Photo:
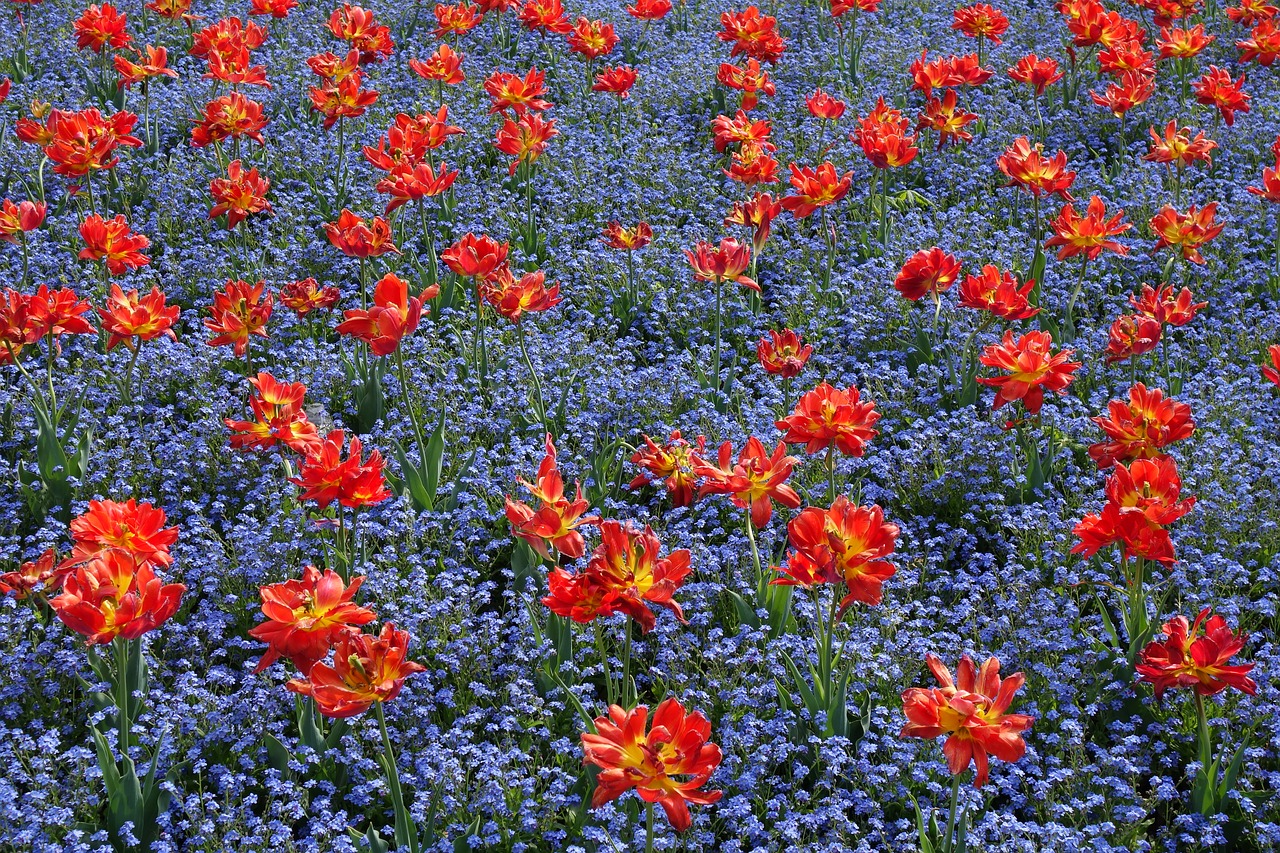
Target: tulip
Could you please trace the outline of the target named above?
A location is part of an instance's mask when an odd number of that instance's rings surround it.
[[[628,790],[634,789],[646,807],[647,850],[652,852],[654,839],[653,804],[659,803],[676,832],[686,831],[693,821],[687,804],[709,805],[721,800],[722,791],[700,791],[720,764],[721,750],[709,741],[711,725],[700,712],[688,713],[678,700],[669,697],[655,708],[652,723],[648,724],[649,708],[642,705],[629,710],[610,704],[608,716],[595,718],[594,731],[581,734],[585,762],[600,768],[591,807],[597,808],[618,798]]]

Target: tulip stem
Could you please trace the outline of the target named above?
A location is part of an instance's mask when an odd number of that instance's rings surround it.
[[[122,761],[128,757],[128,749],[130,736],[128,671],[129,667],[129,641],[118,635],[114,640],[116,659],[116,699],[118,712],[117,721],[118,748],[121,754]]]
[[[721,356],[722,321],[722,294],[723,284],[721,279],[717,276],[716,283],[715,341],[712,384],[713,389],[718,395],[720,388]]]
[[[1081,270],[1074,288],[1069,298],[1066,314],[1066,341],[1074,340],[1075,336],[1074,309],[1082,290],[1088,265],[1088,258],[1087,254],[1082,257]]]
[[[762,577],[762,565],[759,551],[756,539],[754,525],[751,519],[750,509],[748,509],[746,515],[746,527],[747,537],[750,543],[757,587],[759,587]],[[764,602],[758,602],[759,605]]]
[[[374,702],[384,749],[384,762],[395,819],[394,833],[396,849],[406,849],[414,853],[419,850],[419,842],[404,802],[395,755],[386,725],[382,700]]]
[[[593,622],[597,650],[600,657],[606,692],[606,700],[608,705],[616,704],[616,694],[609,664],[609,658],[604,641],[600,620],[596,618]]]
[[[954,849],[960,784],[960,776],[957,774],[953,776],[947,834],[943,848],[946,853],[951,853]]]
[[[29,280],[29,257],[28,240],[26,231],[21,231],[19,236],[22,258],[22,273],[21,286],[25,289]]]
[[[836,469],[834,455],[834,443],[827,446],[826,458],[825,462],[828,476],[828,498],[831,503],[834,503],[837,494],[836,481]]]
[[[1212,733],[1208,723],[1203,694],[1202,696],[1198,691],[1193,691],[1194,699],[1197,713],[1199,748],[1200,759],[1202,763],[1201,773],[1208,779],[1209,768],[1212,758]],[[1211,784],[1217,780],[1209,780]]]
[[[409,385],[407,371],[405,366],[402,345],[398,345],[395,352],[396,356],[397,368],[401,386],[401,391],[418,446],[420,457],[420,464],[425,466],[427,457],[426,442],[422,427],[417,413],[409,393]]]
[[[645,802],[646,820],[646,853],[653,853],[654,847],[654,833],[655,827],[654,810],[654,806],[652,802]]]
[[[620,698],[623,706],[629,709],[634,706],[636,697],[632,695],[630,674],[632,651],[632,617],[624,617],[623,635],[624,635],[621,683],[620,688]]]
[[[517,321],[516,325],[518,342],[525,365],[532,381],[535,398],[536,414],[546,433],[552,432],[548,422],[547,414],[541,384],[528,352],[526,341],[526,334],[523,324]]]

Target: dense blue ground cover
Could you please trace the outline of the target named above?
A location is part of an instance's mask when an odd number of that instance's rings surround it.
[[[1083,365],[1067,396],[1046,401],[1043,434],[1058,447],[1050,482],[1024,497],[1022,456],[984,388],[976,406],[958,406],[947,366],[910,359],[915,324],[927,326],[933,309],[904,302],[891,287],[900,265],[917,249],[938,245],[966,262],[1027,270],[1030,205],[994,166],[998,155],[1037,124],[1028,91],[1002,72],[1029,51],[1066,61],[1068,31],[1050,3],[1006,2],[1010,31],[983,59],[996,76],[961,99],[981,120],[970,144],[936,153],[930,139],[894,182],[919,194],[899,207],[882,254],[873,236],[872,169],[847,134],[881,95],[913,115],[924,104],[907,71],[917,56],[971,52],[947,5],[893,0],[858,21],[865,38],[859,81],[836,69],[836,33],[825,4],[785,3],[776,10],[788,47],[755,114],[772,120],[779,163],[815,163],[818,126],[803,101],[820,83],[850,104],[827,157],[855,176],[849,197],[831,209],[837,252],[830,284],[822,284],[823,236],[783,214],[760,264],[761,309],[726,288],[726,345],[735,382],[720,405],[697,377],[711,361],[714,288],[694,280],[682,250],[722,236],[725,211],[748,191],[723,177],[710,123],[735,97],[714,83],[729,47],[716,38],[724,2],[697,0],[684,27],[662,21],[634,60],[639,77],[613,139],[615,98],[584,92],[584,61],[523,31],[511,56],[500,54],[491,20],[461,40],[467,81],[445,93],[451,122],[466,130],[444,149],[456,169],[457,222],[435,237],[440,248],[468,230],[509,239],[525,211],[491,142],[497,124],[480,84],[492,69],[522,71],[556,53],[550,96],[559,134],[537,166],[536,216],[548,244],[542,266],[566,296],[560,307],[522,321],[555,418],[561,468],[606,516],[652,524],[667,549],[690,548],[694,573],[678,594],[688,626],[660,613],[655,631],[636,640],[639,697],[651,704],[670,694],[707,714],[725,757],[711,784],[726,793],[681,836],[659,831],[659,849],[906,851],[918,843],[911,798],[944,808],[950,782],[939,744],[900,738],[902,689],[927,682],[923,655],[995,657],[1028,678],[1014,708],[1036,718],[1021,762],[996,766],[986,787],[966,790],[972,850],[1272,850],[1280,841],[1277,602],[1280,394],[1257,371],[1280,323],[1272,269],[1278,206],[1251,195],[1280,127],[1276,70],[1248,65],[1252,109],[1226,128],[1210,107],[1179,107],[1174,76],[1162,66],[1157,93],[1120,123],[1086,95],[1097,65],[1083,63],[1080,98],[1064,105],[1059,83],[1043,103],[1047,151],[1066,150],[1081,199],[1097,194],[1136,226],[1120,238],[1132,251],[1090,264],[1074,346]],[[339,790],[312,765],[273,769],[262,735],[297,741],[283,668],[251,674],[263,647],[245,633],[260,620],[258,588],[325,559],[331,531],[315,528],[286,478],[283,451],[233,452],[222,418],[243,416],[244,369],[225,348],[209,347],[199,319],[226,278],[265,279],[272,287],[310,274],[358,304],[359,266],[328,243],[339,138],[309,115],[307,56],[341,46],[324,25],[331,7],[304,0],[255,53],[274,88],[252,91],[270,118],[265,145],[243,153],[270,181],[274,216],[253,219],[246,239],[208,219],[208,182],[220,174],[212,150],[191,148],[188,128],[215,87],[185,50],[185,28],[149,17],[133,1],[122,3],[137,41],[167,45],[179,79],[151,85],[159,148],[122,153],[118,207],[151,242],[151,264],[122,278],[128,288],[159,284],[182,310],[177,339],[143,346],[132,405],[112,381],[129,357],[82,340],[65,343],[54,379],[61,396],[83,394],[95,441],[72,515],[94,497],[150,499],[181,529],[169,575],[188,586],[181,612],[148,638],[151,692],[137,730],[148,748],[166,731],[161,763],[180,763],[155,850],[354,850],[347,827],[389,822],[374,721],[360,718],[337,749],[348,783]],[[412,393],[430,421],[445,411],[444,507],[423,513],[399,496],[357,516],[363,601],[413,635],[413,657],[428,666],[387,709],[414,815],[455,850],[628,849],[644,844],[633,797],[588,812],[577,716],[559,689],[540,681],[532,587],[517,575],[501,500],[537,469],[545,430],[528,415],[530,381],[511,326],[491,328],[489,390],[468,367],[472,322],[466,300],[404,340]],[[1114,563],[1072,556],[1072,525],[1101,506],[1104,479],[1084,451],[1100,434],[1088,419],[1129,389],[1130,366],[1104,362],[1109,325],[1141,283],[1160,281],[1166,260],[1145,223],[1171,198],[1164,166],[1142,162],[1146,128],[1177,116],[1219,142],[1212,169],[1188,169],[1182,204],[1217,201],[1225,231],[1202,251],[1208,263],[1176,272],[1209,307],[1167,341],[1169,360],[1198,426],[1193,437],[1171,449],[1196,508],[1172,529],[1179,561],[1156,574],[1153,619],[1211,606],[1252,637],[1240,658],[1256,663],[1257,696],[1226,692],[1208,704],[1227,751],[1248,739],[1239,788],[1224,814],[1205,819],[1187,807],[1196,718],[1184,693],[1155,703],[1103,638],[1093,580],[1116,580]],[[755,341],[788,325],[816,348],[794,388],[858,385],[884,415],[865,457],[840,463],[843,483],[902,528],[882,606],[855,606],[850,616],[851,695],[870,698],[868,724],[855,738],[819,739],[777,695],[790,684],[780,656],[812,653],[811,607],[797,594],[797,627],[775,639],[743,622],[725,592],[755,595],[742,512],[719,498],[676,509],[652,489],[630,490],[626,448],[675,429],[739,447],[750,434],[776,444],[774,421],[795,403],[754,361]],[[103,794],[88,725],[94,712],[78,678],[92,678],[81,637],[10,597],[0,602],[0,849],[110,850],[108,834],[78,827],[99,820]],[[82,9],[66,0],[3,9],[0,63],[25,43],[31,69],[3,106],[1,194],[21,199],[37,176],[38,150],[16,140],[12,126],[34,98],[68,110],[91,105],[95,57],[76,51],[71,25]],[[396,113],[436,109],[436,91],[406,64],[434,49],[429,6],[369,4],[394,34],[396,54],[366,70],[380,100],[344,130],[351,209],[368,216],[384,205],[356,144],[375,144]],[[17,486],[19,466],[32,463],[36,427],[27,389],[6,365],[0,437],[0,569],[67,545],[65,516],[34,517]],[[314,420],[353,425],[356,408],[340,355],[351,339],[309,337],[305,324],[278,305],[254,366],[307,385]],[[46,168],[50,216],[31,241],[30,278],[100,298],[99,269],[75,258],[81,214]],[[609,219],[650,222],[655,241],[635,256],[645,303],[629,327],[610,310],[625,276],[625,258],[598,240]],[[1195,63],[1239,69],[1234,42],[1247,34],[1213,7],[1204,20],[1218,39]],[[374,448],[412,440],[394,371],[387,371],[388,415],[366,438]],[[571,668],[586,707],[604,711],[598,658],[584,629]],[[1047,309],[1060,314],[1080,267],[1050,258],[1042,285]],[[613,21],[628,49],[642,32],[620,3],[574,2],[568,12]],[[370,262],[410,278],[422,241],[409,207],[401,213],[403,255]],[[818,456],[800,464],[791,484],[824,507],[826,473]],[[782,561],[790,512],[781,510],[758,538],[771,563]],[[962,342],[976,320],[954,309],[955,291],[943,295],[950,339]],[[0,245],[5,282],[19,287],[20,249]],[[203,24],[248,10],[195,0]],[[1139,374],[1164,387],[1157,360],[1147,355]]]

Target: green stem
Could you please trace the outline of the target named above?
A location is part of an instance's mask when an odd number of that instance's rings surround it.
[[[746,525],[747,537],[750,543],[757,586],[759,588],[763,573],[761,560],[756,538],[754,525],[751,519],[750,509],[747,510],[746,517]]]
[[[879,232],[879,240],[882,247],[887,244],[888,232],[887,201],[888,196],[889,170],[887,167],[881,170],[881,198]]]
[[[388,785],[395,817],[395,840],[397,849],[407,849],[415,853],[419,848],[418,839],[404,803],[395,755],[386,725],[383,701],[375,701],[375,707],[383,745]]]
[[[345,516],[341,504],[337,504],[336,510],[338,525],[336,532],[336,556],[337,568],[345,583],[349,581],[350,573],[350,564],[349,555],[346,547],[345,522]]]
[[[475,285],[476,327],[473,343],[473,362],[479,378],[479,383],[483,390],[487,385],[487,352],[485,340],[485,323],[483,313],[483,304],[480,279],[476,278]]]
[[[1203,696],[1197,691],[1193,693],[1197,712],[1199,747],[1200,755],[1203,766],[1201,772],[1207,776],[1212,756],[1212,733],[1208,723],[1207,715]],[[1217,780],[1209,780],[1211,785]]]
[[[1080,273],[1067,305],[1066,320],[1067,332],[1069,336],[1067,340],[1074,340],[1075,336],[1074,309],[1082,290],[1086,274],[1088,263],[1088,256],[1084,255],[1082,261]]]
[[[130,734],[129,702],[130,698],[129,683],[129,641],[118,635],[114,641],[116,657],[117,680],[116,687],[118,749],[122,760],[128,757]]]
[[[836,469],[834,457],[834,444],[830,444],[827,448],[825,463],[827,469],[828,479],[828,499],[830,503],[834,503],[836,498],[837,491],[836,486]]]
[[[404,363],[403,346],[397,346],[396,353],[397,368],[401,386],[401,390],[414,432],[415,438],[419,446],[420,464],[425,464],[426,456],[426,440],[416,409],[409,394],[409,387],[407,371]]]
[[[535,396],[536,415],[543,426],[545,432],[552,432],[547,421],[547,414],[541,384],[529,354],[526,343],[526,336],[523,324],[517,321],[516,326],[519,345],[524,362],[533,384]]]
[[[645,802],[646,822],[646,853],[653,853],[654,847],[655,824],[654,813],[654,804],[651,802]]]
[[[715,340],[712,385],[714,391],[718,394],[720,387],[721,356],[722,320],[722,296],[723,282],[718,276],[716,282]]]
[[[954,850],[955,832],[958,814],[958,806],[960,783],[960,776],[957,774],[953,776],[947,834],[943,847],[945,853],[950,853]]]
[[[632,619],[628,616],[624,620],[623,631],[624,637],[621,681],[620,692],[623,705],[629,709],[634,706],[636,697],[632,695],[630,674],[632,653]]]
[[[131,341],[132,346],[132,354],[127,366],[124,379],[123,390],[123,395],[125,403],[131,405],[133,401],[132,384],[132,377],[139,355],[141,347],[141,340]]]
[[[26,232],[22,231],[20,234],[20,242],[22,258],[22,274],[21,285],[25,290],[29,281],[29,257],[28,240]]]
[[[597,650],[600,657],[606,690],[606,699],[609,706],[616,704],[616,693],[609,663],[609,658],[604,641],[600,618],[593,620],[593,625]]]

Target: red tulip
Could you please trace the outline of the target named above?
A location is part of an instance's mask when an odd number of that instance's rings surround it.
[[[372,306],[366,309],[352,309],[344,312],[344,321],[337,326],[336,331],[340,334],[350,335],[366,342],[375,355],[386,356],[396,351],[405,336],[414,332],[419,324],[422,312],[422,298],[408,296],[408,284],[393,273],[388,273],[375,284]],[[438,292],[438,286],[433,285],[421,296],[427,299],[433,298]]]
[[[335,286],[321,287],[314,278],[309,277],[304,279],[288,283],[279,289],[278,294],[281,303],[295,312],[300,318],[313,311],[331,309],[340,298],[340,292]]]
[[[16,204],[5,198],[0,206],[0,240],[11,243],[18,243],[20,236],[38,229],[45,222],[46,206],[44,202],[21,201]]]
[[[861,402],[858,388],[851,386],[844,392],[824,382],[800,398],[792,414],[776,422],[776,428],[786,431],[782,440],[787,444],[805,444],[805,451],[812,456],[834,445],[845,456],[862,457],[867,443],[878,433],[872,426],[881,418],[872,401]]]
[[[409,59],[409,67],[416,73],[425,79],[435,81],[447,85],[455,85],[464,82],[466,78],[461,66],[464,55],[456,52],[446,44],[442,44],[425,60]]]
[[[561,0],[526,0],[517,17],[529,32],[541,31],[549,35],[557,34],[562,35],[569,32],[572,28],[566,17]]]
[[[641,221],[632,227],[624,227],[620,222],[613,220],[608,223],[602,233],[602,241],[607,247],[620,250],[632,251],[644,248],[651,243],[653,236],[652,230],[647,222]]]
[[[177,72],[167,67],[167,50],[163,47],[154,47],[146,44],[145,51],[134,52],[140,62],[132,62],[120,55],[115,56],[113,60],[114,66],[120,78],[120,84],[127,88],[155,77],[167,76],[173,78],[178,77]]]
[[[496,71],[486,79],[483,87],[491,100],[490,114],[503,113],[510,109],[517,118],[531,111],[543,112],[551,108],[551,103],[542,98],[546,94],[545,73],[534,67],[529,69],[523,78],[515,74]]]
[[[1179,213],[1170,205],[1165,206],[1150,219],[1150,226],[1159,238],[1155,251],[1167,246],[1176,248],[1185,259],[1197,264],[1206,263],[1198,249],[1220,234],[1225,226],[1216,222],[1217,202],[1212,202],[1199,209],[1193,204],[1186,214]]]
[[[1215,695],[1231,687],[1250,695],[1256,695],[1257,685],[1248,675],[1255,664],[1230,665],[1229,660],[1242,650],[1249,637],[1245,634],[1234,634],[1222,616],[1211,613],[1210,608],[1203,608],[1192,625],[1183,615],[1175,616],[1161,627],[1165,640],[1156,640],[1145,647],[1135,668],[1142,681],[1152,683],[1157,700],[1168,688],[1191,687],[1201,696]]]
[[[250,407],[255,421],[223,420],[231,431],[230,443],[232,448],[242,450],[265,449],[280,443],[305,457],[317,453],[322,444],[315,426],[308,419],[303,408],[306,386],[301,383],[280,383],[269,373],[261,372],[249,381],[251,387]]]
[[[336,500],[343,507],[360,508],[382,502],[391,495],[383,471],[384,463],[379,451],[373,450],[366,461],[362,461],[363,448],[358,436],[352,436],[348,456],[344,461],[341,456],[346,434],[341,430],[333,430],[325,439],[318,452],[305,458],[299,466],[299,476],[289,481],[303,488],[298,500],[314,500],[322,510]]]
[[[299,672],[305,676],[317,661],[323,660],[338,639],[377,619],[373,611],[353,602],[365,578],[361,576],[353,578],[349,586],[330,568],[321,573],[312,564],[303,568],[302,578],[260,586],[261,609],[267,620],[249,630],[249,635],[267,644],[268,648],[253,672],[260,672],[282,657],[288,658]]]
[[[1129,460],[1159,458],[1166,447],[1191,436],[1195,429],[1190,406],[1165,397],[1159,389],[1149,389],[1141,383],[1135,383],[1129,391],[1128,402],[1116,399],[1109,402],[1107,415],[1092,417],[1092,421],[1102,429],[1107,439],[1089,446],[1089,453],[1101,470]]]
[[[958,259],[936,247],[926,250],[918,250],[904,265],[894,280],[894,287],[908,300],[917,301],[927,294],[937,295],[948,290],[959,277],[963,265]]]
[[[1157,289],[1144,284],[1140,296],[1130,296],[1130,303],[1138,312],[1163,324],[1179,327],[1186,325],[1192,321],[1199,311],[1207,306],[1207,302],[1194,303],[1192,292],[1185,287],[1175,294],[1174,285],[1162,285]]]
[[[118,638],[133,640],[165,623],[177,611],[185,586],[178,584],[162,584],[148,564],[136,564],[127,552],[113,549],[96,556],[68,573],[63,581],[62,592],[48,602],[55,613],[72,630],[84,636],[89,645],[109,643]]]
[[[244,172],[240,159],[229,162],[227,177],[214,179],[210,184],[210,193],[216,203],[209,213],[209,218],[213,219],[225,213],[227,217],[227,228],[231,229],[251,215],[272,212],[272,206],[265,196],[270,187],[270,180],[260,176],[256,167]]]
[[[694,487],[697,479],[696,468],[705,449],[705,437],[699,434],[694,445],[683,439],[680,430],[671,433],[666,443],[660,446],[647,435],[642,436],[645,444],[631,456],[630,462],[642,470],[629,484],[630,489],[635,489],[661,481],[669,493],[673,507],[682,507],[691,505],[695,499]]]
[[[507,267],[502,267],[481,285],[482,298],[495,308],[497,313],[514,323],[518,323],[526,312],[543,312],[560,304],[559,284],[554,282],[549,289],[545,283],[545,274],[541,271],[527,272],[517,279]]]
[[[1010,180],[1008,186],[1018,186],[1036,197],[1056,193],[1065,201],[1075,201],[1068,191],[1074,180],[1077,172],[1066,169],[1067,159],[1065,152],[1060,151],[1051,158],[1044,158],[1042,143],[1036,143],[1034,148],[1026,137],[1019,137],[997,160],[998,167]]]
[[[18,570],[0,573],[0,595],[13,595],[16,600],[24,600],[34,593],[60,588],[68,570],[62,571],[55,569],[56,556],[54,548],[49,548],[36,560],[21,563]]]
[[[441,258],[454,273],[465,278],[488,279],[506,264],[510,246],[504,242],[500,243],[487,235],[478,236],[468,233],[442,253]]]
[[[769,336],[761,339],[758,344],[757,353],[759,363],[766,372],[781,376],[785,379],[791,379],[798,375],[803,369],[813,351],[813,346],[803,344],[799,335],[791,329],[784,329],[780,331],[769,331]]]
[[[432,9],[438,26],[432,32],[436,37],[442,39],[452,36],[455,40],[471,31],[483,20],[484,12],[477,7],[472,5],[464,0],[455,4],[439,3]]]
[[[210,317],[205,319],[204,326],[216,335],[207,342],[210,346],[232,345],[236,358],[245,357],[251,336],[267,337],[266,326],[272,313],[273,295],[265,290],[265,283],[260,281],[253,285],[243,280],[228,280],[223,291],[215,292]]]
[[[536,510],[528,505],[506,496],[505,503],[506,514],[513,535],[527,542],[545,559],[552,560],[551,549],[572,559],[579,559],[585,552],[585,543],[577,527],[599,523],[598,517],[583,517],[589,506],[583,497],[580,484],[576,484],[576,492],[573,500],[567,499],[564,489],[564,481],[558,469],[556,451],[551,435],[547,433],[545,441],[545,455],[538,469],[536,484],[517,479],[541,504]]]
[[[612,24],[598,20],[594,21],[580,16],[566,37],[570,49],[589,59],[595,59],[610,53],[619,41]]]
[[[1075,351],[1068,349],[1054,354],[1052,337],[1048,332],[1030,331],[1015,340],[1013,331],[1006,331],[1000,343],[987,345],[979,358],[981,364],[1004,371],[1006,375],[978,378],[977,382],[997,389],[992,409],[998,409],[1007,403],[1021,400],[1029,413],[1034,415],[1041,410],[1044,389],[1063,394],[1074,378],[1073,373],[1081,367],[1081,363],[1067,361]]]
[[[108,352],[123,341],[131,350],[136,347],[135,338],[139,341],[149,341],[164,335],[175,341],[176,336],[172,328],[180,313],[179,305],[167,306],[165,294],[155,284],[147,295],[140,297],[138,290],[131,290],[126,294],[117,284],[112,284],[110,295],[102,308],[97,309],[102,321],[102,327],[109,335],[107,346]]]
[[[660,804],[672,826],[678,833],[687,830],[693,821],[687,803],[707,805],[720,801],[722,791],[700,791],[719,765],[722,757],[719,747],[709,742],[710,724],[699,712],[687,713],[678,700],[669,697],[655,708],[651,726],[646,733],[649,708],[641,705],[628,711],[616,705],[610,705],[609,716],[595,719],[596,733],[583,733],[581,737],[586,763],[600,768],[591,807],[597,808],[616,799],[628,790],[634,789],[643,802]]]
[[[100,260],[111,275],[122,275],[129,270],[139,268],[150,263],[150,258],[140,251],[150,246],[150,241],[144,235],[132,233],[124,214],[119,214],[109,221],[96,214],[90,214],[80,226],[79,232],[86,245],[78,255],[81,259]]]
[[[1044,243],[1045,248],[1061,247],[1058,253],[1059,261],[1082,254],[1087,260],[1094,260],[1100,256],[1103,250],[1109,250],[1121,256],[1128,254],[1128,248],[1108,238],[1127,232],[1132,224],[1122,222],[1123,210],[1108,218],[1105,203],[1095,194],[1090,200],[1085,217],[1080,217],[1071,203],[1063,206],[1058,217],[1050,223],[1055,235]]]
[[[115,50],[121,49],[130,43],[132,37],[126,32],[127,17],[108,2],[101,5],[92,4],[87,7],[73,25],[77,46],[81,50],[88,49],[100,54],[104,52],[108,47]]]
[[[1016,276],[1010,272],[1001,272],[996,266],[988,264],[983,267],[981,274],[966,276],[959,286],[959,306],[990,312],[995,316],[1008,320],[1020,320],[1032,317],[1039,313],[1040,309],[1030,305],[1029,297],[1035,287],[1035,281],[1031,278],[1019,286]]]
[[[592,91],[606,93],[615,95],[621,99],[626,99],[637,78],[637,73],[634,68],[623,65],[617,66],[606,66],[597,74],[592,86]]]
[[[545,120],[538,114],[530,113],[519,117],[516,121],[508,119],[498,131],[493,144],[498,151],[513,158],[509,166],[509,174],[514,174],[521,163],[533,164],[545,151],[550,140],[560,133],[555,128],[555,119]]]
[[[752,6],[741,12],[723,12],[720,17],[722,28],[717,37],[722,41],[733,44],[731,56],[745,55],[760,62],[776,63],[785,49],[785,42],[777,31],[777,21],[773,16],[761,16],[758,7]]]
[[[1242,90],[1247,76],[1243,74],[1237,82],[1233,80],[1229,71],[1215,66],[1211,67],[1201,78],[1191,84],[1199,103],[1216,107],[1228,127],[1232,126],[1236,112],[1246,113],[1250,111],[1249,102],[1251,96]]]
[[[806,218],[819,208],[831,205],[843,199],[851,186],[852,172],[848,172],[843,176],[838,175],[832,163],[824,162],[816,170],[810,167],[800,167],[794,163],[790,164],[791,176],[790,182],[795,192],[779,200],[782,206],[798,219]]]
[[[1016,762],[1024,756],[1026,745],[1021,735],[1032,726],[1034,719],[1028,715],[1007,713],[1014,697],[1026,680],[1021,672],[1001,680],[998,660],[992,656],[976,671],[973,661],[966,655],[961,657],[955,680],[936,656],[928,654],[925,662],[939,684],[939,688],[910,688],[902,694],[903,712],[907,719],[900,736],[931,739],[947,735],[944,747],[949,770],[954,776],[964,772],[972,762],[976,767],[974,786],[981,787],[988,779],[988,754],[1006,762]]]
[[[1001,37],[1007,30],[1009,25],[1007,17],[999,10],[987,4],[980,3],[967,7],[963,7],[955,10],[952,28],[960,31],[969,37],[988,40],[995,45],[1002,44]]]
[[[142,141],[131,134],[138,117],[134,114],[126,111],[117,112],[105,118],[96,108],[73,112],[51,111],[45,135],[46,141],[44,152],[53,164],[55,173],[67,176],[82,177],[113,168],[118,162],[115,152],[118,146],[141,147]]]
[[[717,248],[706,242],[700,242],[691,250],[686,250],[685,254],[697,280],[717,283],[732,281],[757,292],[760,290],[759,285],[751,278],[745,275],[750,263],[750,248],[732,238],[722,238]]]
[[[761,441],[753,436],[748,438],[735,463],[732,456],[732,442],[726,441],[720,446],[716,466],[699,460],[694,472],[705,479],[698,495],[720,494],[729,495],[733,504],[740,508],[749,509],[751,523],[758,529],[763,529],[772,517],[772,501],[793,509],[801,506],[801,499],[794,489],[786,484],[798,459],[786,455],[786,443],[780,442],[770,457]]]
[[[1042,96],[1048,86],[1062,79],[1062,74],[1056,61],[1051,58],[1041,58],[1032,53],[1019,59],[1015,66],[1008,69],[1007,74],[1013,80],[1033,87],[1037,96]]]
[[[390,224],[381,217],[373,217],[367,222],[344,207],[335,223],[325,223],[324,228],[330,243],[349,257],[363,258],[374,257],[389,253],[400,254],[400,250],[394,245]]]
[[[1169,120],[1162,135],[1158,134],[1153,126],[1149,131],[1151,139],[1151,150],[1142,158],[1150,162],[1165,163],[1184,168],[1199,160],[1208,166],[1212,164],[1211,151],[1218,146],[1215,142],[1205,138],[1203,132],[1198,132],[1193,140],[1188,129],[1179,129],[1175,120]]]
[[[146,502],[139,503],[132,498],[124,502],[109,500],[90,500],[87,511],[71,521],[70,530],[73,541],[73,551],[62,565],[68,567],[82,563],[107,551],[121,551],[127,555],[129,562],[141,566],[169,566],[174,561],[169,552],[179,535],[179,527],[165,527],[166,515],[163,509]]]
[[[689,550],[681,549],[660,558],[661,542],[649,527],[641,529],[613,520],[600,521],[602,540],[581,572],[572,574],[557,566],[548,576],[549,594],[541,600],[554,614],[582,623],[590,622],[599,617],[621,613],[632,618],[641,628],[642,633],[648,633],[656,625],[656,617],[646,604],[655,604],[670,610],[679,621],[685,622],[681,609],[672,598],[691,571]]]
[[[409,635],[387,622],[378,635],[350,632],[344,634],[337,641],[332,665],[320,661],[309,668],[306,679],[293,679],[285,685],[292,692],[311,697],[322,714],[331,718],[348,718],[365,712],[376,703],[391,701],[399,694],[406,678],[426,669],[423,665],[406,660]]]
[[[883,511],[878,505],[856,506],[841,494],[829,509],[808,507],[788,524],[790,545],[795,549],[785,566],[776,569],[782,576],[770,581],[775,585],[793,585],[810,588],[818,584],[846,583],[847,591],[839,603],[838,615],[842,617],[846,610],[855,602],[878,606],[882,600],[882,584],[896,573],[896,566],[887,559],[894,554],[899,527],[885,521]]]
[[[358,6],[343,3],[341,7],[333,11],[328,22],[329,30],[335,37],[345,40],[351,48],[359,51],[361,64],[380,62],[392,54],[394,47],[389,28],[378,23],[373,13]]]
[[[1162,327],[1159,322],[1147,316],[1126,314],[1117,318],[1110,327],[1106,360],[1108,364],[1126,360],[1149,352],[1157,346],[1161,337]]]
[[[266,144],[261,132],[269,120],[263,115],[261,105],[238,92],[234,91],[207,103],[203,119],[192,129],[192,146],[201,147],[230,138],[248,138],[261,145]]]

